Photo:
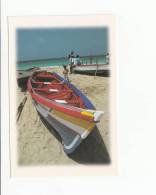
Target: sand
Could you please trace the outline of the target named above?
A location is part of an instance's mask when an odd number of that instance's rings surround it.
[[[18,161],[19,165],[24,166],[41,165],[52,165],[85,164],[106,164],[110,163],[110,158],[109,156],[111,148],[110,147],[109,116],[109,77],[89,76],[87,75],[73,74],[69,75],[70,81],[86,95],[91,101],[95,106],[97,110],[102,110],[105,112],[100,122],[97,126],[87,138],[80,145],[73,154],[69,155],[69,156],[65,154],[61,143],[57,137],[54,129],[47,128],[41,119],[38,115],[36,110],[27,91],[23,93],[19,87],[17,90],[18,101],[17,105],[19,105],[23,98],[27,95],[27,100],[25,104],[19,119],[17,123],[18,137]],[[53,68],[56,72],[62,75],[62,68]]]

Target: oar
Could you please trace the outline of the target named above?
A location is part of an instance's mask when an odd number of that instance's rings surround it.
[[[25,104],[27,99],[26,95],[18,107],[17,114],[17,123],[19,119]]]

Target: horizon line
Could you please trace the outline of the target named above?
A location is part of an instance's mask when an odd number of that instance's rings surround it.
[[[53,58],[39,59],[25,60],[20,60],[15,62],[18,63],[23,63],[27,62],[40,61],[46,61],[51,60],[64,59],[68,57],[59,57],[57,58]],[[96,55],[90,55],[80,56],[80,58],[83,57],[96,56],[104,56],[104,54],[100,54]]]

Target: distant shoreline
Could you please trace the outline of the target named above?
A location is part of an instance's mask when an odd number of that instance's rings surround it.
[[[40,59],[34,59],[30,60],[18,61],[15,63],[27,63],[31,62],[44,61],[54,60],[67,59],[67,57],[61,57],[59,58],[54,58]],[[100,54],[98,55],[94,55],[84,56],[80,56],[80,58],[91,57],[89,56],[95,57],[96,56],[97,57],[102,56],[106,56],[104,54]]]

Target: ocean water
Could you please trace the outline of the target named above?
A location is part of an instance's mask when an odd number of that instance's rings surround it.
[[[68,61],[69,62],[67,58],[61,58],[59,59],[54,59],[42,60],[38,60],[34,61],[36,60],[31,61],[19,62],[17,64],[17,70],[24,70],[34,67],[40,67],[55,66],[59,66],[68,65]],[[106,59],[104,55],[100,55],[98,56],[92,56],[92,63],[104,64],[106,63]],[[89,64],[90,62],[90,58],[89,56],[85,56],[80,58],[82,63],[87,64],[85,63]]]

